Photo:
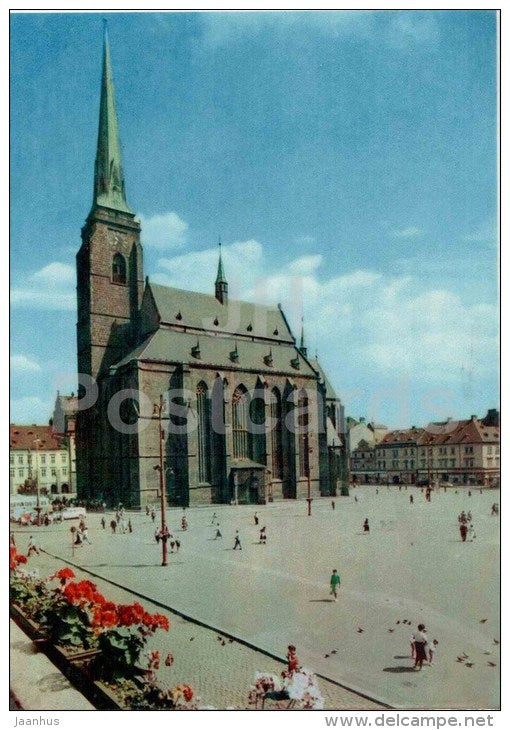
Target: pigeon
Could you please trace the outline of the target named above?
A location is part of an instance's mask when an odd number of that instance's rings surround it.
[[[226,644],[226,643],[223,639],[221,642],[222,647],[223,646],[227,645]]]
[[[363,633],[364,631],[364,629],[360,628],[358,628],[357,631],[359,633]]]
[[[397,625],[400,624],[400,620],[399,619],[396,623]]]
[[[390,633],[393,633],[394,631],[394,629],[388,629],[389,634]]]
[[[487,655],[491,655],[491,652],[489,651],[485,651],[484,654]]]
[[[482,624],[484,623],[488,620],[486,618],[481,620],[478,622]]]
[[[498,666],[494,663],[489,661],[487,664],[489,665],[487,666],[493,667]]]
[[[194,639],[194,637],[192,637],[191,636],[190,641],[193,641]]]
[[[469,662],[471,663],[466,662],[465,665],[465,666],[470,668],[475,664],[473,663]]]
[[[333,651],[332,649],[330,653],[332,654],[336,654],[337,652],[337,651],[335,648]]]
[[[324,658],[329,658],[329,656],[331,655],[328,654],[324,655]]]
[[[493,639],[494,644],[497,645],[500,643],[497,639]]]
[[[465,660],[461,657],[457,657],[456,661],[459,663],[463,663],[464,661]]]
[[[233,643],[234,639],[232,638],[230,638],[228,639],[229,643]]]

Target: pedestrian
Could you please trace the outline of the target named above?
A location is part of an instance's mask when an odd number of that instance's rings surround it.
[[[341,581],[340,577],[337,571],[337,569],[333,569],[332,574],[330,580],[330,595],[334,595],[334,601],[337,601],[337,594]]]
[[[181,521],[181,527],[183,531],[186,531],[188,527],[188,523],[185,515],[183,515]]]
[[[259,542],[259,544],[266,544],[266,528],[267,527],[263,526],[260,531]]]
[[[288,669],[288,673],[292,674],[299,669],[299,661],[297,657],[296,651],[296,647],[293,645],[288,645],[287,657]]]
[[[427,661],[426,648],[428,644],[428,638],[426,632],[425,624],[419,624],[417,628],[417,632],[414,633],[413,638],[415,646],[415,661],[414,668],[420,670],[422,669],[423,661]]]
[[[378,488],[376,488],[376,495],[378,495],[379,491],[378,493]]]
[[[498,515],[499,513],[499,507],[498,503],[494,503],[492,506],[491,511],[491,515]]]
[[[30,556],[34,551],[38,556],[40,553],[39,549],[32,535],[30,535],[29,538],[27,556]]]
[[[257,512],[255,512],[254,517],[254,522],[256,526],[259,524],[259,520]]]
[[[175,543],[176,553],[178,553],[180,548],[181,543],[180,542],[176,537],[175,539]]]
[[[149,516],[150,514],[150,510],[148,505],[147,504],[145,510],[146,516]]]
[[[358,503],[358,500],[356,494],[354,498],[356,503],[357,501]]]
[[[367,533],[370,531],[369,523],[368,518],[365,518],[363,525],[363,531]]]
[[[468,534],[471,541],[476,538],[476,535],[474,530],[474,526],[471,522],[468,527]]]
[[[112,529],[112,534],[115,534],[117,525],[117,521],[116,523],[115,519],[112,519],[110,523],[111,531]]]
[[[102,516],[101,520],[101,524],[103,531],[105,528],[106,524],[104,516]]]
[[[216,523],[217,519],[217,517],[216,512],[214,512],[212,517],[211,524],[214,525]]]
[[[433,661],[432,661],[437,649],[438,643],[437,639],[433,639],[432,643],[429,647],[429,658],[428,656],[429,665],[432,665]]]
[[[411,504],[415,503],[414,502],[414,499],[412,494],[409,495],[410,503]]]
[[[156,541],[158,544],[161,538],[161,535],[160,530],[156,529],[154,535]]]
[[[133,532],[132,523],[131,524],[131,520],[129,517],[128,522],[128,532],[131,533]]]
[[[170,552],[172,553],[174,552],[175,542],[175,541],[172,534],[169,535]]]
[[[153,523],[155,520],[156,514],[154,509],[152,509],[151,512],[151,517]]]
[[[468,497],[471,497],[472,496],[471,491],[472,490],[468,490]]]
[[[239,531],[237,529],[235,535],[235,540],[233,548],[235,550],[236,550],[238,546],[241,551],[242,549],[242,548],[239,535]]]
[[[467,523],[468,522],[466,513],[462,510],[458,517],[458,520],[459,524],[462,524],[466,525]]]
[[[333,499],[331,502],[331,506],[334,511],[335,509],[335,502]]]
[[[11,531],[10,536],[10,547],[12,547],[16,548],[16,544],[14,536],[14,535]]]
[[[217,523],[217,526],[214,539],[222,538],[222,534],[219,528],[219,523]]]
[[[80,531],[81,539],[83,543],[87,542],[88,544],[92,544],[88,536],[88,530],[86,527]]]
[[[77,529],[75,536],[74,545],[77,546],[82,546],[83,544],[82,535],[80,531],[78,530]]]
[[[79,530],[82,531],[86,528],[86,525],[84,520],[83,517],[80,519],[79,526]]]
[[[466,523],[461,523],[459,526],[460,533],[462,542],[466,541],[467,534],[468,532],[468,528]]]

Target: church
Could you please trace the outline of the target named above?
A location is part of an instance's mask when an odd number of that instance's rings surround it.
[[[108,38],[105,34],[97,147],[92,208],[82,230],[82,243],[77,256],[77,348],[80,404],[76,421],[76,472],[78,496],[82,499],[98,499],[136,509],[156,502],[163,484],[169,505],[230,504],[263,504],[269,501],[336,495],[345,481],[344,409],[316,358],[309,357],[302,330],[299,345],[281,308],[230,299],[220,246],[216,279],[209,295],[153,284],[144,275],[140,225],[126,198]]]

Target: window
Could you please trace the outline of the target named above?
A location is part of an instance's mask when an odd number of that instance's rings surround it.
[[[198,384],[196,392],[197,398],[198,438],[198,451],[199,483],[210,483],[211,479],[211,430],[210,401],[206,384],[202,382]]]
[[[299,449],[299,473],[300,477],[308,476],[310,467],[309,458],[309,431],[308,426],[309,422],[308,403],[308,399],[305,394],[301,392],[298,399],[298,427]]]
[[[61,455],[61,460],[63,464],[66,463],[67,463],[67,454],[64,452],[62,452]]]
[[[41,464],[45,464],[46,462],[46,455],[44,454],[43,453],[40,457]]]
[[[271,393],[271,402],[270,406],[271,426],[272,466],[272,475],[274,479],[283,479],[283,475],[282,422],[282,408],[281,397],[278,389],[274,387]]]
[[[13,478],[15,477],[15,469],[10,469],[10,477]]]
[[[392,468],[397,469],[399,464],[398,460],[393,460],[392,463]]]
[[[398,457],[398,449],[393,449],[392,456],[394,457]]]
[[[112,267],[112,279],[113,283],[120,284],[126,284],[126,262],[124,257],[120,253],[116,253],[113,258]]]
[[[46,476],[46,467],[42,467],[41,470],[41,476],[44,477]]]
[[[232,419],[233,441],[233,454],[234,458],[249,458],[248,417],[249,398],[246,389],[241,385],[235,389],[232,399]]]
[[[52,476],[56,476],[56,468],[51,468],[51,474]]]
[[[450,459],[450,468],[454,468],[456,465],[456,459]]]
[[[24,469],[19,467],[18,472],[19,477],[23,477],[24,475]]]
[[[426,461],[427,460],[423,459],[421,461],[421,468],[425,468],[426,466]]]
[[[50,459],[52,464],[56,463],[55,462],[55,454],[51,454]]]
[[[67,475],[67,467],[62,467],[62,475],[65,476]]]
[[[18,455],[18,463],[21,464],[23,463],[23,455]]]
[[[488,455],[492,455],[492,446],[489,445],[487,448],[487,453]]]
[[[451,447],[450,452],[452,455],[455,454],[455,447]]]

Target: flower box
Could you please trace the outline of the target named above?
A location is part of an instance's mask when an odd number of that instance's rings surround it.
[[[29,617],[25,612],[22,607],[15,603],[10,603],[10,616],[24,633],[38,646],[45,644],[48,640],[46,635],[39,624]]]

